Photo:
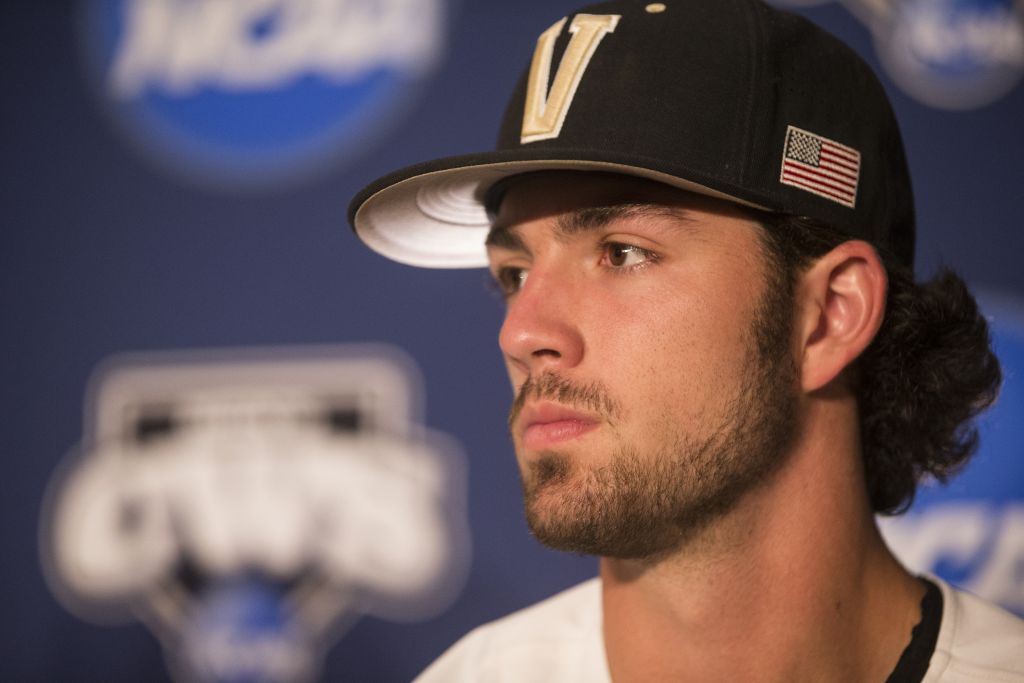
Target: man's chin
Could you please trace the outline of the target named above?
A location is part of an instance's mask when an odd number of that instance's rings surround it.
[[[625,559],[643,559],[663,555],[670,549],[676,547],[675,534],[662,528],[657,530],[650,520],[641,521],[622,514],[609,514],[609,508],[615,506],[615,501],[602,500],[592,485],[589,489],[579,477],[569,474],[563,477],[556,477],[524,485],[524,505],[527,524],[534,537],[545,546],[555,550],[580,554]]]
[[[575,516],[563,509],[538,504],[527,507],[526,513],[528,525],[534,537],[543,545],[554,550],[592,556],[632,560],[655,560],[671,553],[679,544],[673,533],[655,533],[649,528],[640,533],[635,530],[610,528],[605,520]]]
[[[542,451],[529,462],[529,477],[532,487],[539,490],[565,484],[570,477],[574,468],[570,457],[565,453],[550,451]]]

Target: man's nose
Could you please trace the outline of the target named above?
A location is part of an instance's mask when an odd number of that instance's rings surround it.
[[[520,290],[510,302],[499,338],[499,343],[509,365],[527,374],[536,374],[545,370],[564,370],[578,365],[583,360],[584,342],[578,319],[578,290],[568,277],[551,270],[545,271],[535,267]]]

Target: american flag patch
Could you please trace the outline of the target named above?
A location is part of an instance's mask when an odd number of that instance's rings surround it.
[[[781,183],[799,188],[851,208],[855,205],[860,169],[860,153],[856,150],[826,138],[789,125],[787,132],[780,179]]]

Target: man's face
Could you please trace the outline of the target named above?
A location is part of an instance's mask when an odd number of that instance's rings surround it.
[[[487,244],[491,270],[509,301],[499,340],[516,394],[509,424],[522,477],[529,525],[542,542],[560,549],[616,557],[652,557],[672,551],[734,505],[781,466],[794,423],[796,378],[788,340],[792,315],[790,293],[766,262],[757,224],[731,205],[638,179],[595,173],[543,173],[518,178],[508,189]]]

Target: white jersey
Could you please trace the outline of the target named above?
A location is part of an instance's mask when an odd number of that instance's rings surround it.
[[[477,628],[461,639],[419,676],[414,683],[572,683],[610,683],[602,635],[601,587],[598,579],[592,579],[518,612]],[[940,588],[943,598],[942,621],[934,653],[922,683],[1024,683],[1024,621],[970,594],[957,590],[935,577],[928,576]]]

